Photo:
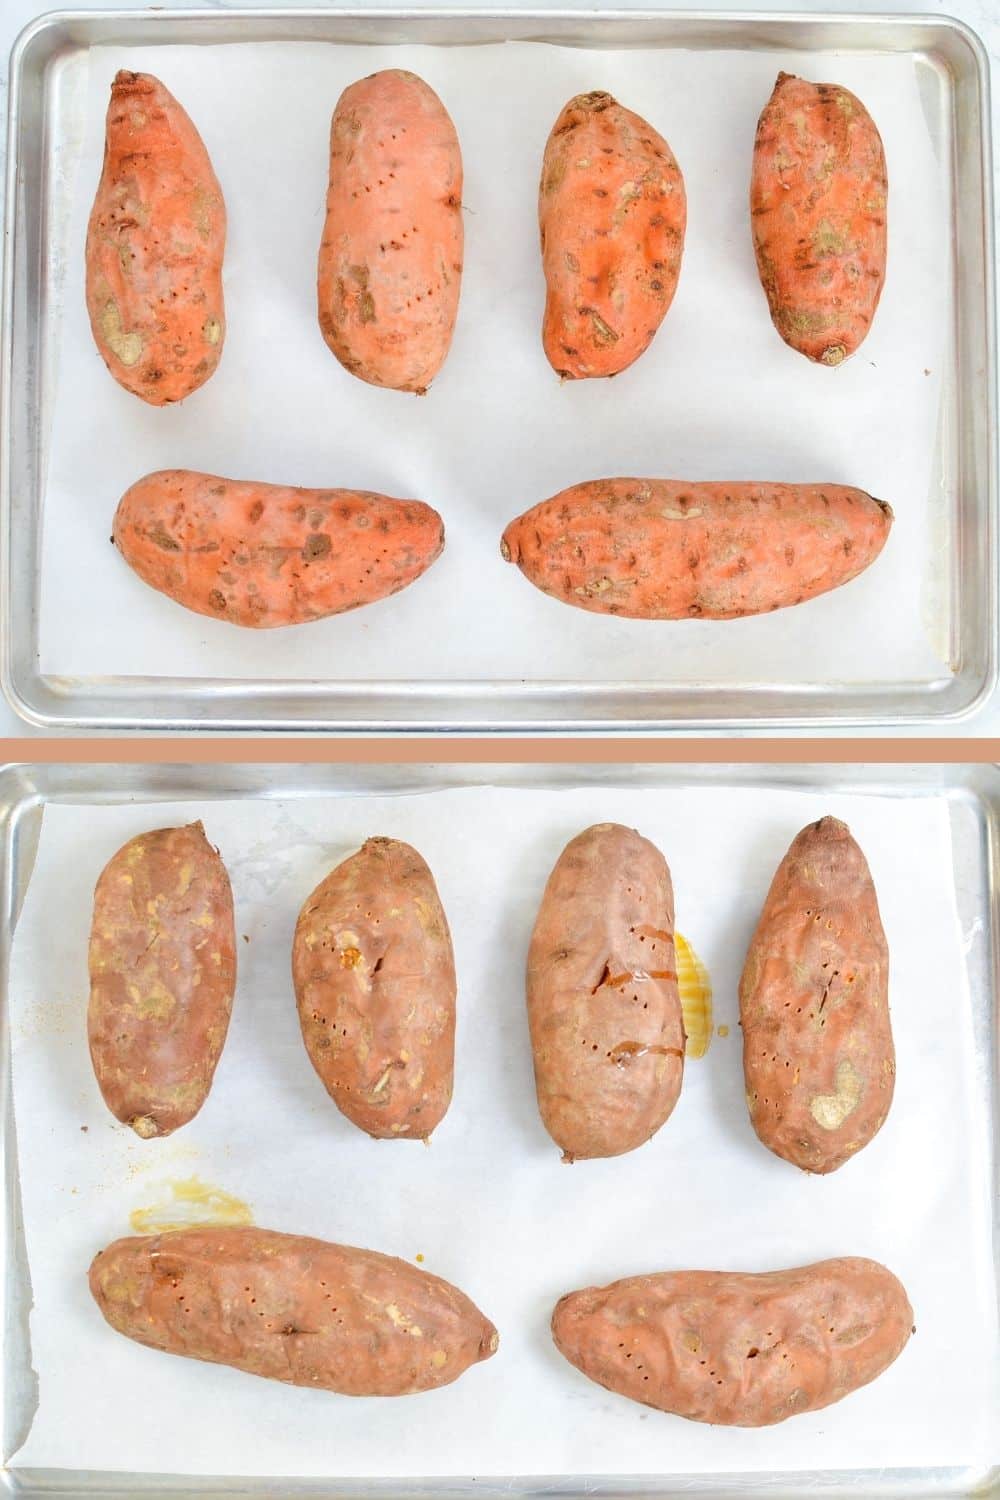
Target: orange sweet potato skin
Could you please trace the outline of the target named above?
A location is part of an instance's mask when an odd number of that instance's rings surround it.
[[[889,505],[846,486],[741,483],[612,478],[581,483],[530,509],[508,525],[500,545],[503,558],[516,564],[535,586],[567,604],[597,612],[642,619],[733,619],[797,604],[849,581],[866,568],[881,551],[893,518]]]
[[[863,853],[843,822],[826,816],[797,835],[775,875],[748,952],[739,987],[747,1100],[753,1126],[762,1142],[781,1157],[812,1173],[828,1173],[838,1168],[873,1138],[885,1121],[894,1095],[895,1059],[888,1003],[888,950],[873,882]]]
[[[96,1256],[89,1271],[90,1289],[107,1323],[127,1337],[161,1351],[230,1366],[263,1377],[355,1396],[397,1396],[430,1390],[451,1383],[471,1365],[492,1355],[499,1344],[495,1328],[463,1293],[444,1280],[396,1258],[306,1237],[251,1227],[204,1227],[118,1240]]]
[[[601,91],[573,97],[558,116],[545,149],[539,194],[539,222],[547,293],[543,324],[543,346],[549,362],[561,376],[571,378],[613,376],[632,364],[647,348],[669,308],[677,287],[686,225],[686,199],[682,175],[668,144],[647,122]]]
[[[293,941],[292,969],[302,1034],[311,1060],[326,1089],[348,1119],[375,1138],[427,1138],[446,1113],[452,1096],[456,1015],[456,978],[450,931],[431,872],[421,855],[405,842],[373,837],[354,855],[336,867],[307,899],[298,918]]]
[[[128,841],[107,864],[96,885],[89,950],[90,994],[88,1013],[88,1040],[95,1074],[108,1109],[143,1138],[167,1135],[190,1120],[205,1102],[227,1036],[236,978],[236,951],[232,890],[221,856],[207,841],[201,822],[186,827],[155,830]]]
[[[782,72],[759,119],[754,148],[750,198],[752,232],[758,268],[775,327],[785,342],[814,361],[834,367],[855,352],[869,331],[882,291],[886,271],[888,182],[882,140],[863,103],[839,84],[814,84]]]
[[[318,270],[319,325],[327,344],[343,366],[366,383],[423,394],[441,368],[451,344],[459,303],[464,237],[461,209],[463,174],[460,147],[454,126],[438,95],[419,77],[403,70],[385,70],[357,82],[344,91],[334,111],[331,128],[329,182]]]
[[[660,851],[633,830],[614,824],[599,824],[584,831],[567,845],[549,877],[531,938],[527,966],[527,1003],[538,1101],[543,1123],[568,1160],[619,1155],[645,1143],[664,1124],[676,1104],[682,1084],[685,1040],[674,953],[674,905],[670,872]]]
[[[444,524],[436,511],[419,501],[395,499],[363,491],[310,489],[227,479],[187,470],[164,470],[145,476],[124,493],[115,514],[112,540],[128,564],[146,583],[191,610],[244,627],[267,628],[304,623],[365,605],[400,591],[421,575],[441,553],[444,543]]]
[[[103,170],[89,221],[86,245],[86,299],[94,340],[109,370],[123,387],[156,407],[184,399],[211,377],[222,354],[225,326],[222,274],[227,222],[223,197],[204,144],[188,115],[159,80],[148,74],[119,72],[114,79],[107,118]]]
[[[912,1330],[913,1314],[903,1286],[891,1272],[875,1261],[845,1256],[790,1270],[758,1274],[709,1271],[683,1271],[631,1277],[604,1287],[572,1292],[558,1302],[552,1318],[552,1336],[561,1353],[591,1380],[634,1401],[689,1419],[713,1424],[760,1427],[832,1404],[879,1376],[902,1351]]]

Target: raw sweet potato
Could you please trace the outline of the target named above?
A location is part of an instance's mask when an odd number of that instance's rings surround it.
[[[886,217],[888,184],[883,146],[877,128],[862,103],[843,86],[816,84],[779,72],[775,88],[759,119],[754,149],[750,199],[752,232],[759,273],[776,329],[785,342],[814,361],[834,367],[855,352],[869,331],[882,291],[886,268],[887,238]]]
[[[898,1357],[912,1332],[913,1314],[903,1286],[883,1265],[871,1260],[846,1256],[784,1271],[755,1274],[713,1271],[682,1271],[630,1277],[605,1287],[572,1292],[558,1302],[552,1318],[553,1339],[561,1353],[591,1380],[634,1401],[689,1419],[714,1424],[759,1427],[828,1406],[879,1376]]]
[[[95,891],[89,951],[90,990],[87,1036],[96,1077],[108,1109],[143,1138],[167,1135],[193,1118],[205,1101],[227,1036],[236,978],[236,951],[232,891],[224,864],[198,822],[186,827],[160,829],[133,838],[118,851],[100,875]]]
[[[419,577],[439,557],[444,545],[444,524],[436,511],[420,501],[394,499],[368,492],[338,489],[317,490],[227,479],[187,470],[164,470],[145,476],[124,493],[115,514],[112,539],[127,563],[143,581],[193,611],[242,626],[264,628],[298,624],[356,608],[398,592]]]
[[[329,185],[318,269],[319,326],[329,347],[347,371],[374,385],[423,394],[440,369],[451,344],[458,309],[464,240],[461,206],[463,175],[460,147],[452,120],[435,92],[411,71],[385,70],[352,84],[340,97],[331,122]]]
[[[801,603],[852,579],[878,557],[894,516],[888,504],[846,486],[707,482],[614,478],[581,483],[530,509],[508,525],[500,545],[503,558],[517,564],[532,584],[561,601],[591,611],[643,619],[732,619]]]
[[[527,1000],[538,1104],[544,1124],[568,1160],[619,1155],[645,1143],[666,1121],[678,1100],[683,1074],[685,1040],[674,953],[674,900],[669,870],[661,852],[635,831],[615,824],[598,824],[582,832],[567,845],[549,877],[531,939],[527,967]]]
[[[539,193],[539,222],[547,294],[543,325],[543,347],[551,366],[565,378],[614,376],[635,361],[647,348],[671,304],[678,281],[686,224],[686,199],[682,174],[667,142],[643,119],[618,103],[609,93],[596,91],[572,98],[560,113],[545,148]]]
[[[426,1139],[445,1115],[452,1096],[456,1013],[456,981],[450,931],[430,869],[416,850],[401,841],[378,837],[367,840],[362,849],[335,868],[308,897],[300,913],[293,938],[293,978],[303,1036],[311,1061],[339,1110],[372,1137]]]
[[[755,1132],[771,1151],[809,1172],[833,1172],[874,1137],[885,1121],[894,1093],[895,1061],[888,1002],[888,951],[874,887],[865,857],[844,822],[826,816],[799,833],[776,872],[748,952],[739,987],[747,1102]]]
[[[227,220],[223,197],[204,144],[185,111],[158,79],[150,75],[121,71],[114,79],[107,119],[103,170],[89,221],[86,248],[86,298],[94,340],[110,372],[125,389],[158,406],[185,399],[212,375],[221,357],[225,328],[222,275]]]
[[[263,1377],[355,1396],[399,1396],[433,1389],[450,1383],[474,1363],[490,1357],[498,1347],[497,1330],[462,1292],[446,1281],[397,1258],[301,1236],[251,1227],[206,1227],[118,1240],[96,1256],[88,1273],[91,1291],[105,1319],[117,1332],[160,1351],[227,1365]]]

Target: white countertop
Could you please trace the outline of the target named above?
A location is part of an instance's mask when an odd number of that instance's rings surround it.
[[[996,86],[1000,64],[1000,0],[950,0],[946,3],[929,4],[902,0],[856,0],[847,6],[831,0],[820,8],[823,12],[949,15],[963,21],[978,33],[989,52],[993,87],[993,122],[995,197],[1000,210],[1000,87]],[[2,0],[0,7],[0,104],[5,116],[9,53],[16,36],[33,18],[56,5],[40,6],[37,0]],[[1000,736],[1000,690],[976,716],[943,733],[952,736]],[[4,702],[0,701],[0,737],[51,735],[23,723]],[[184,9],[227,9],[234,8],[218,0],[185,0]],[[697,8],[708,11],[734,9],[729,0],[697,0]],[[628,0],[631,9],[664,9],[661,0]],[[109,10],[138,8],[128,0],[104,0],[99,9]],[[775,3],[766,8],[778,11],[799,11],[810,8],[804,3],[793,5]],[[406,0],[413,9],[434,9],[430,0]],[[577,8],[581,0],[563,6],[563,0],[544,0],[550,8]],[[901,736],[926,735],[926,730],[897,730]],[[4,165],[6,141],[0,141],[0,174]],[[183,7],[164,4],[153,8],[170,9]],[[516,9],[516,0],[506,0],[506,4]],[[464,0],[471,6],[476,0]]]

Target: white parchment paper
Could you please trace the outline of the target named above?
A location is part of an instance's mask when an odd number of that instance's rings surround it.
[[[855,684],[939,679],[948,662],[947,507],[934,461],[949,306],[949,221],[944,171],[935,158],[920,82],[935,83],[926,66],[906,56],[652,50],[598,51],[526,43],[449,48],[280,43],[90,51],[77,89],[80,142],[68,222],[62,329],[44,516],[39,666],[52,674],[344,680],[505,680]],[[734,623],[617,621],[568,608],[538,592],[498,555],[503,526],[527,507],[577,481],[611,475],[852,483],[892,503],[897,519],[882,557],[859,581],[796,610]],[[425,399],[373,388],[349,376],[326,349],[316,324],[315,271],[324,210],[330,113],[342,89],[360,76],[392,65],[415,69],[440,92],[457,125],[465,160],[466,268],[456,336],[448,362]],[[167,466],[300,485],[359,487],[432,502],[446,519],[447,551],[423,579],[394,599],[312,625],[255,633],[189,613],[136,579],[107,541],[117,499],[140,475]],[[87,325],[83,285],[84,232],[100,170],[109,83],[118,67],[153,70],[179,97],[201,130],[227,197],[229,236],[225,273],[228,331],[221,367],[209,384],[180,406],[153,410],[119,388],[102,366]],[[543,143],[562,105],[574,92],[606,87],[668,138],[686,176],[690,221],[678,295],[649,352],[614,381],[559,382],[541,352],[542,281],[535,208]],[[750,246],[748,187],[755,124],[780,69],[847,84],[865,100],[884,137],[889,171],[890,266],[874,329],[857,356],[837,371],[814,366],[784,345],[771,326]]]
[[[947,810],[943,801],[736,790],[460,790],[415,796],[47,809],[34,873],[16,935],[11,983],[14,1091],[26,1236],[34,1298],[30,1332],[41,1403],[18,1465],[242,1475],[394,1476],[607,1474],[973,1464],[987,1460],[998,1406],[996,1313],[989,1256],[989,1208],[973,1092],[973,1045],[955,905]],[[129,1229],[128,1213],[159,1198],[169,1180],[193,1175],[251,1202],[257,1223],[415,1257],[468,1291],[500,1328],[500,1353],[444,1390],[395,1401],[354,1400],[147,1351],[110,1331],[90,1299],[85,1274],[94,1252]],[[688,1071],[673,1118],[646,1147],[614,1160],[563,1166],[537,1115],[524,1007],[522,966],[544,879],[565,842],[585,825],[608,818],[636,825],[665,851],[674,875],[679,929],[694,943],[714,979],[717,1022],[730,1027]],[[894,1366],[863,1393],[765,1432],[705,1427],[641,1408],[590,1383],[557,1355],[547,1331],[552,1306],[562,1291],[650,1270],[691,1267],[769,1270],[838,1254],[875,1256],[902,1277],[914,1305],[917,1333]],[[773,869],[799,827],[827,812],[847,818],[870,858],[888,938],[899,1086],[887,1125],[870,1146],[831,1178],[809,1178],[769,1153],[751,1132],[744,1101],[735,986]],[[290,940],[299,906],[329,868],[376,832],[412,840],[433,867],[454,934],[460,1006],[455,1102],[430,1144],[371,1142],[339,1114],[314,1074],[301,1042],[289,973]],[[91,1071],[85,1033],[87,939],[93,883],[106,860],[134,833],[199,817],[220,847],[234,880],[241,968],[231,1031],[208,1103],[192,1123],[165,1141],[140,1142],[105,1111]]]

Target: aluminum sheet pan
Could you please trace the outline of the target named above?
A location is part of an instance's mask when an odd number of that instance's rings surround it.
[[[1000,774],[991,767],[818,767],[509,767],[53,766],[10,768],[0,778],[0,896],[0,981],[4,977],[13,925],[30,876],[43,808],[61,801],[94,808],[95,827],[103,804],[147,805],[152,823],[157,802],[185,799],[323,798],[435,790],[464,785],[592,788],[597,802],[601,787],[626,786],[635,789],[735,789],[753,797],[761,789],[798,790],[824,797],[842,793],[887,798],[923,796],[944,802],[950,817],[955,904],[962,933],[974,1052],[968,1085],[977,1102],[976,1122],[966,1146],[981,1175],[984,1208],[997,1184],[997,893]],[[827,1468],[815,1472],[695,1475],[670,1472],[641,1478],[575,1475],[487,1480],[319,1481],[213,1477],[194,1481],[162,1476],[7,1470],[9,1491],[21,1494],[282,1494],[371,1496],[593,1494],[665,1497],[683,1494],[741,1495],[990,1495],[1000,1490],[1000,1469],[969,1465],[940,1470],[853,1471],[830,1454]],[[5,1184],[4,1245],[5,1354],[3,1372],[4,1453],[16,1451],[32,1408],[31,1360],[26,1335],[31,1278],[19,1232],[19,1173],[8,1096],[3,1100]],[[982,1215],[982,1252],[996,1268],[996,1241],[989,1242],[990,1213]],[[9,1055],[4,1034],[3,1078],[8,1077]]]
[[[3,374],[5,410],[0,461],[3,688],[23,717],[49,727],[516,731],[946,724],[970,715],[996,681],[998,592],[994,308],[988,70],[979,40],[958,22],[935,18],[676,13],[266,11],[57,13],[29,27],[12,55]],[[743,417],[729,425],[746,373],[681,294],[647,358],[618,381],[558,392],[539,350],[540,279],[530,189],[495,193],[513,233],[507,261],[493,249],[503,230],[483,181],[469,226],[465,300],[453,356],[423,404],[355,386],[326,356],[311,321],[312,220],[289,205],[282,217],[306,275],[273,275],[274,247],[257,247],[241,222],[246,190],[232,204],[230,321],[236,331],[253,281],[278,298],[304,371],[323,358],[309,392],[362,400],[371,419],[308,441],[293,424],[318,431],[304,391],[248,382],[245,443],[197,417],[227,408],[226,360],[206,392],[163,414],[118,393],[95,360],[77,302],[63,296],[80,261],[69,208],[92,108],[87,73],[118,48],[143,49],[165,75],[191,50],[274,54],[276,72],[304,47],[335,98],[360,56],[403,44],[429,48],[427,70],[448,79],[452,50],[505,41],[608,69],[623,96],[633,66],[702,69],[716,113],[730,109],[728,158],[702,154],[696,129],[682,144],[692,212],[687,281],[717,257],[725,306],[760,320],[745,348],[757,350],[758,378],[788,422]],[[887,80],[902,66],[921,103],[927,186],[936,203],[931,260],[943,343],[926,385],[938,395],[919,431],[919,494],[891,494],[891,457],[898,428],[870,360],[879,331],[843,372],[818,371],[784,349],[770,328],[748,250],[742,189],[706,213],[705,183],[745,176],[758,95],[765,98],[772,68],[787,62],[820,78],[860,69]],[[880,434],[890,474],[870,487],[896,502],[898,522],[883,559],[849,589],[765,620],[672,626],[608,620],[555,606],[499,562],[495,546],[504,521],[538,497],[608,467],[714,478],[713,462],[742,477],[805,478],[810,453],[837,478],[867,486],[848,458],[862,437]],[[192,617],[133,581],[108,548],[88,552],[133,470],[181,461],[231,473],[245,460],[264,478],[353,483],[411,493],[427,472],[449,529],[449,549],[426,578],[393,601],[316,625],[258,635]],[[71,402],[90,397],[106,434],[121,420],[106,472],[72,503],[73,464],[54,446]],[[489,400],[475,383],[483,336],[499,344],[521,380],[520,405]],[[474,105],[486,88],[454,84],[470,183],[491,142]],[[559,104],[532,93],[514,181],[533,181],[544,135]],[[906,209],[909,126],[894,144],[892,110],[879,101],[891,172]],[[895,650],[877,619],[899,630],[904,611],[934,650],[911,657]],[[85,346],[96,368],[68,394],[58,375]],[[492,477],[505,447],[522,454],[515,495]],[[610,411],[614,436],[573,465],[576,448]],[[673,426],[656,384],[662,369],[664,385],[696,403]],[[423,442],[431,410],[451,421],[455,443]],[[746,81],[739,104],[711,80],[722,66]],[[308,129],[320,175],[326,103]],[[872,610],[871,650],[845,646]],[[288,460],[261,415],[281,414]],[[508,63],[496,62],[502,98],[517,86]],[[824,439],[815,427],[823,399],[836,392]],[[63,471],[62,491],[48,495],[50,465]],[[394,444],[385,444],[385,413],[398,418]],[[240,369],[235,330],[228,368]],[[906,275],[895,249],[895,287]]]

